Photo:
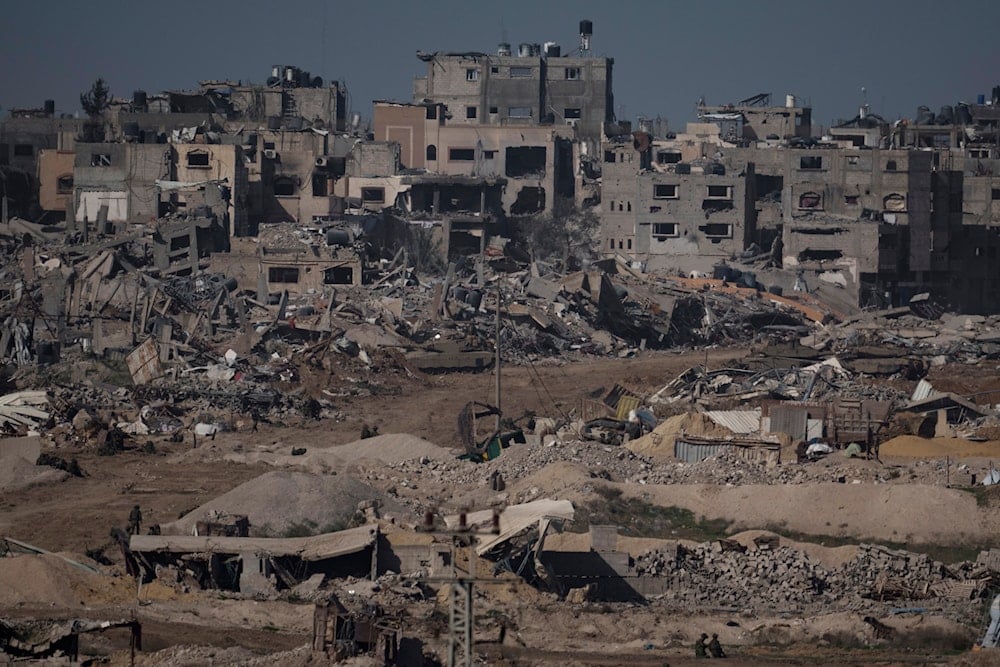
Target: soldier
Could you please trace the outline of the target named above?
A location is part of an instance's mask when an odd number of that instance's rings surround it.
[[[695,644],[695,658],[707,658],[706,642],[704,641],[708,638],[708,634],[702,633],[700,637]]]
[[[708,645],[708,649],[711,654],[712,658],[725,658],[726,656],[718,640],[718,637],[716,633],[713,633],[711,642]]]
[[[128,531],[129,535],[135,535],[139,534],[142,520],[143,519],[140,507],[137,503],[131,510],[128,519]]]

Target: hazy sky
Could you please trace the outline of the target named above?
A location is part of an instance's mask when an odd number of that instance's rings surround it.
[[[293,64],[325,78],[346,81],[352,109],[370,118],[372,99],[411,100],[413,76],[424,72],[415,51],[495,51],[498,42],[558,42],[566,53],[578,46],[578,21],[584,18],[594,21],[593,53],[613,57],[615,104],[619,118],[664,115],[676,130],[692,119],[694,103],[701,95],[711,104],[734,101],[767,91],[779,105],[790,92],[813,106],[815,124],[855,116],[865,86],[873,111],[890,118],[912,117],[920,103],[932,107],[972,100],[1000,83],[1000,2],[989,0],[846,0],[824,3],[807,0],[744,0],[623,2],[520,0],[484,3],[467,0],[356,0],[349,2],[310,0],[177,0],[155,3],[131,0],[6,1],[0,25],[0,114],[12,107],[41,106],[44,99],[55,99],[58,112],[77,112],[80,94],[99,76],[105,77],[115,95],[196,87],[199,79],[238,79],[264,82],[273,64]]]

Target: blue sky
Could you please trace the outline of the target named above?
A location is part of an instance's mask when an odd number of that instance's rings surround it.
[[[336,3],[319,0],[176,0],[168,4],[117,0],[7,2],[0,24],[0,114],[12,107],[41,106],[43,99],[55,98],[57,111],[71,113],[79,109],[78,95],[102,75],[116,95],[195,87],[199,79],[265,80],[272,64],[294,64],[323,77],[347,82],[353,109],[369,117],[372,99],[411,99],[413,79],[425,66],[415,58],[416,51],[493,51],[502,38],[511,43],[556,41],[567,51],[577,47],[579,19],[594,21],[593,53],[614,57],[615,108],[620,118],[663,115],[676,130],[693,118],[694,103],[701,95],[711,104],[735,101],[760,92],[771,92],[779,104],[789,92],[812,104],[815,123],[827,125],[834,119],[854,117],[865,87],[872,110],[890,118],[912,117],[920,103],[932,107],[972,100],[1000,84],[1000,3],[984,1],[844,0],[834,3],[782,0],[690,2],[563,2],[508,0],[504,2],[363,0]]]

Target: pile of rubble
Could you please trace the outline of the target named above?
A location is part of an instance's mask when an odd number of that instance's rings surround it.
[[[871,601],[886,602],[913,601],[939,597],[939,602],[971,603],[983,596],[998,575],[985,565],[970,563],[949,567],[922,554],[892,550],[878,545],[866,544],[857,547],[857,555],[838,568],[826,568],[796,549],[777,546],[777,538],[763,537],[754,541],[748,548],[728,540],[688,547],[680,545],[667,549],[650,551],[635,560],[635,572],[640,577],[664,578],[665,589],[660,599],[684,605],[733,607],[747,609],[823,608],[833,604],[853,610],[870,609]]]
[[[816,350],[839,354],[852,352],[875,359],[881,358],[884,364],[917,357],[933,365],[948,363],[976,363],[984,359],[1000,359],[1000,316],[942,314],[939,310],[917,314],[910,308],[898,308],[871,313],[849,319],[835,326],[824,328],[802,339],[802,344]]]

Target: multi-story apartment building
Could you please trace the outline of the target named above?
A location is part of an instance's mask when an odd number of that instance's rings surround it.
[[[495,54],[474,52],[462,53],[419,53],[418,57],[427,64],[427,75],[415,78],[413,96],[416,103],[437,103],[446,105],[450,123],[471,125],[556,124],[575,127],[581,138],[592,142],[594,150],[598,147],[604,123],[614,121],[614,101],[612,89],[613,58],[591,56],[589,47],[593,24],[583,20],[580,24],[581,46],[577,53],[564,55],[559,45],[549,42],[543,46],[527,43],[519,45],[516,54],[509,44],[501,44]]]

